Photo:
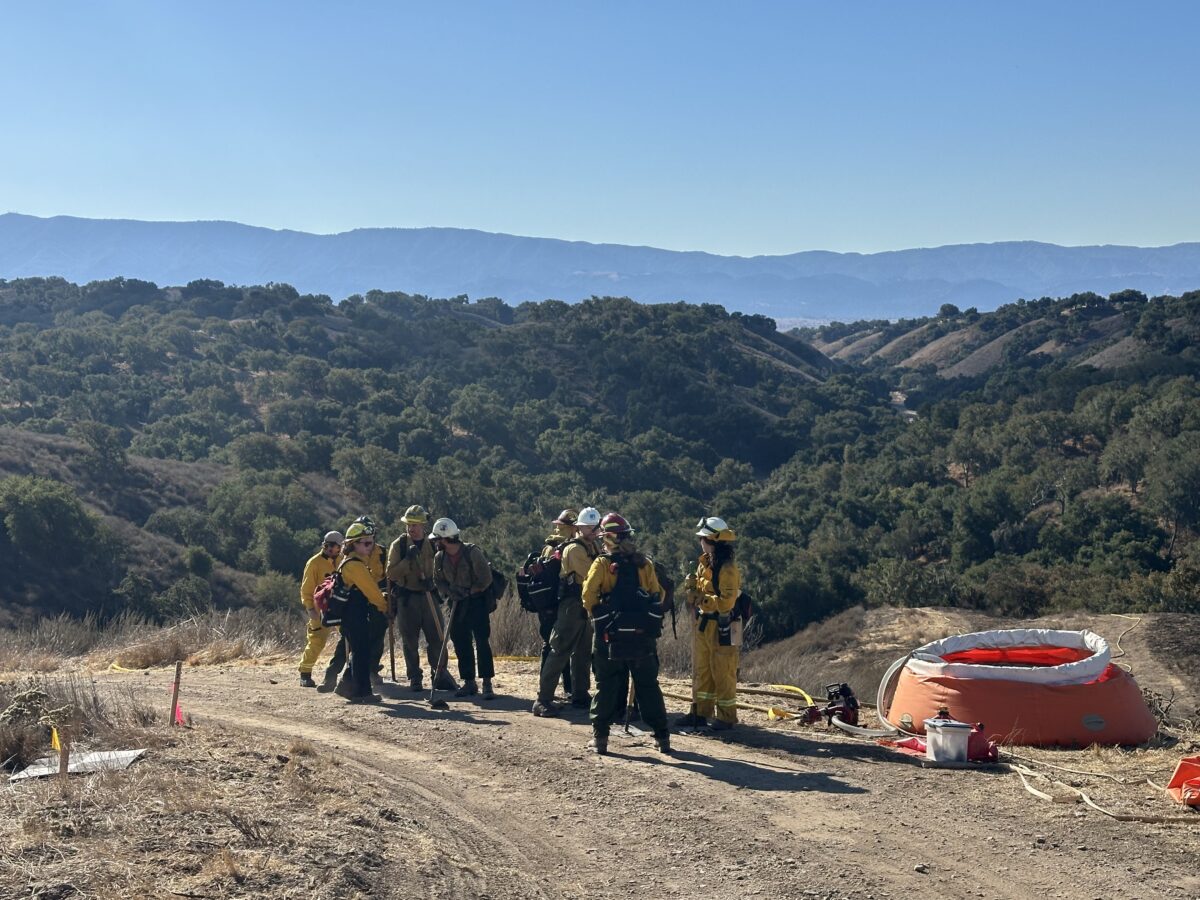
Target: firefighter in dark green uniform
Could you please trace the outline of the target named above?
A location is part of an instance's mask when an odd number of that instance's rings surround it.
[[[606,754],[610,727],[621,709],[632,678],[643,721],[652,728],[656,745],[662,753],[671,753],[665,705],[658,681],[659,662],[656,652],[656,641],[661,632],[663,615],[663,592],[650,559],[638,551],[632,540],[633,532],[626,520],[616,513],[609,513],[600,521],[606,552],[593,562],[584,584],[582,602],[594,624],[593,661],[596,689],[590,710],[593,738],[588,747],[598,754]]]
[[[442,644],[445,628],[439,605],[433,600],[435,550],[426,533],[428,514],[422,506],[412,504],[400,519],[406,526],[406,532],[394,541],[388,551],[386,573],[396,610],[409,686],[414,693],[423,690],[418,638],[424,633],[431,676],[438,690],[456,690],[458,685],[449,674],[443,660],[441,670],[436,669],[442,657]]]

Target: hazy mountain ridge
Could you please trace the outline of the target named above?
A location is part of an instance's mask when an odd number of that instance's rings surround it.
[[[949,246],[868,254],[809,251],[777,256],[738,257],[631,246],[524,237],[453,228],[361,229],[327,236],[225,222],[152,222],[64,217],[41,218],[11,213],[0,215],[0,279],[56,274],[79,283],[122,276],[178,285],[205,277],[233,284],[290,283],[303,292],[324,293],[336,299],[377,288],[436,296],[500,297],[512,303],[551,298],[575,301],[595,295],[626,295],[645,302],[717,302],[731,309],[783,318],[839,319],[928,315],[944,302],[989,309],[1021,297],[1060,296],[1088,290],[1106,294],[1132,287],[1149,295],[1186,292],[1200,286],[1200,242],[1155,248],[1113,246],[1066,247],[1029,241]]]

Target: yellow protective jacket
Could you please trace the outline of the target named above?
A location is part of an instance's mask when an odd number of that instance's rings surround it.
[[[589,615],[594,607],[601,602],[603,596],[611,592],[617,582],[615,564],[610,556],[602,555],[593,560],[584,582],[582,602]],[[652,560],[643,556],[644,562],[638,567],[639,586],[649,594],[662,594],[662,588],[657,578]],[[623,552],[633,555],[637,551],[630,549]]]
[[[598,558],[599,552],[599,545],[593,540],[582,538],[576,538],[563,549],[560,579],[563,583],[583,585],[591,569],[594,560]]]
[[[310,558],[305,565],[301,583],[300,594],[301,602],[304,608],[310,610],[314,609],[314,592],[324,579],[336,569],[337,559],[329,557],[322,551]]]
[[[375,572],[371,567],[372,563],[379,565],[377,558],[369,562],[356,554],[344,555],[339,563],[343,583],[346,587],[358,589],[370,604],[386,615],[388,611],[388,603],[378,585],[379,581],[383,574],[382,568]],[[377,553],[371,556],[378,557]]]
[[[726,561],[721,568],[719,579],[719,594],[714,590],[712,574],[711,561],[705,553],[699,557],[696,572],[696,590],[699,597],[697,606],[699,613],[708,615],[728,613],[732,610],[741,591],[741,581],[740,572],[734,560]]]
[[[470,543],[463,543],[456,559],[452,557],[443,549],[436,553],[434,565],[434,580],[438,591],[444,598],[456,602],[482,592],[492,584],[492,575],[485,556],[480,548]]]
[[[373,548],[369,563],[372,573],[376,574],[378,579],[377,585],[381,591],[385,591],[387,587],[386,580],[386,551],[384,545],[377,540]]]
[[[413,542],[408,535],[404,533],[392,543],[387,554],[387,579],[399,587],[411,592],[420,593],[433,590],[434,562],[435,555],[431,540],[427,537],[418,542]]]

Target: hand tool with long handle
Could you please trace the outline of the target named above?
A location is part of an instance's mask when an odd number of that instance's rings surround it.
[[[447,702],[440,699],[435,700],[434,696],[436,691],[437,677],[444,665],[447,657],[447,649],[448,641],[446,635],[454,617],[458,604],[451,600],[447,626],[444,630],[440,626],[440,616],[434,615],[435,622],[439,623],[439,635],[442,639],[442,647],[436,670],[432,675],[429,703],[432,709],[443,710],[449,709]],[[432,599],[427,592],[427,597],[432,607]]]

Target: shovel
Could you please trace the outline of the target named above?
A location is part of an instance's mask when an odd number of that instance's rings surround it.
[[[446,633],[447,629],[442,628],[440,615],[438,615],[430,594],[426,591],[426,598],[434,614],[434,621],[442,644],[438,662],[435,670],[431,675],[431,688],[429,702],[431,708],[437,710],[449,710],[449,705],[443,700],[434,698],[438,676],[442,670],[446,660],[448,642]],[[448,621],[452,623],[458,604],[452,601]]]
[[[630,724],[631,714],[636,699],[635,684],[630,676],[629,688],[624,718],[624,729],[625,733],[637,737],[642,737],[646,735],[646,732],[637,727]]]

